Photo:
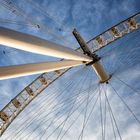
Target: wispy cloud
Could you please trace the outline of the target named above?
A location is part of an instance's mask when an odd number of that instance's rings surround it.
[[[51,86],[47,89],[22,112],[1,138],[2,140],[27,139],[39,139],[44,132],[45,133],[41,140],[46,139],[49,134],[67,117],[68,113],[65,110],[71,107],[65,99],[70,99],[74,95],[79,92],[80,86],[80,82],[77,86],[78,89],[74,88],[80,78],[84,78],[88,72],[87,68],[80,72],[79,71],[81,67],[72,70],[58,80]],[[76,27],[81,33],[83,37],[87,40],[108,28],[133,14],[134,14],[140,10],[140,2],[135,0],[132,2],[125,0],[112,1],[98,0],[78,0],[76,1],[72,0],[48,1],[42,0],[44,1],[35,1],[42,9],[47,11],[52,16],[57,18],[56,20],[60,21],[66,26],[70,26],[69,29]],[[140,118],[140,112],[138,109],[139,105],[139,96],[130,88],[119,80],[115,78],[115,76],[120,78],[128,84],[134,87],[139,93],[140,89],[139,82],[140,75],[139,71],[140,67],[133,64],[138,64],[139,60],[134,57],[131,60],[131,56],[139,57],[139,53],[136,49],[134,53],[126,54],[125,51],[130,52],[133,46],[139,48],[139,45],[133,44],[137,41],[126,41],[124,37],[124,40],[117,41],[113,44],[108,46],[108,48],[100,52],[101,55],[108,52],[111,47],[116,46],[111,52],[110,55],[104,58],[103,62],[110,73],[114,73],[114,78],[112,77],[111,83],[117,90],[119,94],[131,108],[133,112],[137,115],[138,119]],[[115,93],[111,87],[108,84],[105,88],[113,111],[116,117],[116,121],[120,131],[123,140],[139,140],[140,136],[139,132],[140,128],[139,125],[132,114]],[[68,40],[72,42],[68,47],[77,46],[74,42],[75,40],[70,32],[64,30],[60,30],[63,26],[57,27],[60,26],[48,17],[44,15],[30,4],[27,0],[22,0],[20,1],[13,1],[16,5],[25,11],[25,15],[31,15],[35,22],[41,24],[54,30],[56,34],[64,35]],[[4,106],[27,85],[37,76],[34,76],[17,78],[15,79],[0,81],[0,109]],[[7,48],[5,54],[0,53],[0,66],[8,65],[39,62],[44,61],[56,60],[57,59],[15,50],[12,54],[11,48]],[[68,140],[74,140],[78,138],[81,132],[83,126],[86,102],[75,111],[75,112],[71,118],[67,120],[60,137],[66,132],[68,128],[73,122],[77,118],[74,124],[66,134],[63,139]],[[100,104],[98,99],[96,107],[88,121],[83,134],[83,139],[88,140],[96,140],[101,139],[101,135]],[[55,37],[48,33],[46,34],[34,29],[29,28],[31,27],[13,25],[0,23],[1,26],[8,27],[13,29],[31,34],[54,41]],[[84,81],[81,80],[82,90],[86,90],[82,96],[83,98],[88,96],[88,88],[91,83],[90,79],[93,77],[92,81],[93,87],[90,92],[90,97],[95,94],[92,92],[97,85],[97,79],[95,74],[90,70],[87,82],[84,85]],[[7,10],[3,8],[0,11],[0,17],[15,20],[26,22],[26,18],[15,16]],[[110,116],[108,110],[106,121],[106,138],[113,140],[113,129],[111,123]],[[55,115],[59,112],[59,110],[47,117],[47,114],[52,110],[54,105],[59,105],[61,100],[65,101],[61,108],[64,109],[59,115]],[[66,85],[72,79],[73,84],[69,88],[68,87],[60,98],[54,98],[62,93]],[[51,140],[55,140],[61,130],[62,126],[48,139]],[[95,100],[95,99],[89,104],[87,114],[89,115]],[[54,101],[51,107],[49,107],[50,97],[53,94]],[[52,120],[58,118],[61,113],[62,116],[57,123]],[[48,130],[46,129],[49,124],[49,122],[53,123]],[[121,57],[125,56],[121,61],[121,65],[119,61],[120,55]],[[63,44],[61,40],[57,40],[58,43]],[[22,133],[16,134],[23,128]],[[1,46],[1,53],[4,48],[6,47]],[[79,74],[75,74],[74,71],[78,71]],[[81,104],[77,102],[75,107]],[[116,130],[115,129],[116,136],[119,137]],[[29,121],[31,125],[27,128]],[[124,43],[120,45],[119,43],[124,41]],[[106,97],[102,95],[102,100]],[[48,117],[51,120],[47,122]],[[139,40],[138,35],[136,40]],[[125,48],[120,46],[125,45]],[[104,94],[103,89],[101,93]]]

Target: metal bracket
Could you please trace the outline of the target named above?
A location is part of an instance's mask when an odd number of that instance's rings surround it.
[[[88,55],[88,56],[93,58],[93,61],[85,65],[88,65],[86,66],[91,65],[96,62],[100,59],[96,54],[91,52],[88,46],[84,40],[81,36],[79,32],[75,29],[74,28],[73,32],[72,32],[80,46],[83,51],[84,54]]]
[[[73,32],[72,32],[80,46],[83,51],[83,53],[93,58],[93,61],[90,62],[85,65],[88,65],[86,66],[91,65],[101,59],[99,58],[101,57],[99,57],[94,53],[91,52],[88,46],[84,40],[81,36],[79,32],[75,29],[74,28]]]
[[[86,66],[91,66],[92,65],[101,59],[100,57],[96,57],[93,59],[94,60],[86,64]]]
[[[73,33],[73,34],[80,46],[84,53],[85,54],[91,57],[92,57],[92,54],[86,43],[82,37],[81,36],[79,32],[75,29],[74,29],[72,33]]]

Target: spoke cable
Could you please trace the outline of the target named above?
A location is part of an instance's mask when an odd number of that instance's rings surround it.
[[[51,121],[51,122],[42,135],[39,140],[43,139],[42,138],[45,134],[47,130],[54,122],[54,120]],[[73,109],[73,108],[75,104],[76,103],[74,103],[68,114],[68,115],[64,121],[63,123],[70,117],[72,112],[71,113],[71,109]],[[79,92],[78,91],[79,94],[77,95],[79,95],[83,87],[83,84],[81,80],[80,87],[81,85]],[[89,72],[88,72],[84,79],[84,84],[85,82],[88,77]],[[53,133],[53,132],[46,138],[48,139]],[[57,128],[59,128],[58,126]],[[57,130],[56,128],[55,130]],[[79,96],[77,96],[77,97],[78,97]],[[68,98],[69,98],[69,97],[68,96]],[[75,101],[76,101],[76,100],[75,99]],[[61,122],[61,124],[62,124],[62,123]]]
[[[114,77],[120,81],[125,85],[128,87],[138,95],[140,96],[140,95],[137,90],[136,90],[131,86],[121,79],[119,77],[115,76]]]
[[[84,130],[85,126],[84,128],[86,122],[87,114],[88,105],[90,104],[88,104],[91,88],[90,90],[90,85],[89,88],[87,95],[87,102],[86,103],[84,116],[83,125],[81,133],[78,139],[79,140],[80,140],[80,136],[81,136],[81,140],[83,139]],[[92,83],[92,77],[90,77],[90,83]]]
[[[101,92],[101,88],[99,86],[99,96],[100,94],[99,99],[100,103],[99,101],[100,114],[101,128],[101,132],[102,140],[103,140],[104,133],[102,132],[104,132],[103,127],[103,120],[102,107],[102,101]]]
[[[80,116],[83,110],[81,110],[81,111],[77,117],[71,124],[67,129],[67,131],[66,129],[64,133],[61,137],[60,140],[64,139],[63,138],[73,125],[78,119]],[[89,119],[95,107],[99,97],[99,95],[98,95],[92,108],[87,119],[84,127],[85,127],[88,122]],[[91,97],[89,102],[88,105],[91,101],[92,103],[92,100],[95,96],[97,94],[93,94],[93,97]],[[95,93],[96,89],[95,91],[92,93]]]
[[[38,109],[40,110],[39,112],[36,112],[33,114],[33,117],[30,117],[29,124],[32,122],[33,119],[36,118],[37,116],[40,116],[41,111],[43,111],[44,110],[45,111],[46,110],[46,107],[43,107],[45,104],[46,99],[44,100],[44,104],[41,106],[41,108]],[[64,92],[67,88],[70,88],[70,86],[74,86],[72,85],[74,80],[71,80],[72,82],[71,81],[69,85],[66,86],[66,88],[64,88],[64,90],[61,92],[62,93],[56,96],[54,100],[54,97],[52,98],[53,100],[51,100],[49,99],[49,101],[51,101],[51,102],[49,102],[49,104],[46,106],[49,107],[54,102],[56,98],[65,93]],[[54,106],[53,109],[58,106],[57,105]],[[73,76],[70,79],[73,79],[75,76]],[[81,81],[77,82],[77,85]],[[40,110],[43,107],[43,110]],[[82,71],[79,72],[82,73]],[[27,121],[28,121],[28,118],[27,118]],[[21,130],[24,129],[22,128]],[[23,124],[24,124],[24,121]],[[27,127],[28,125],[25,128]],[[54,92],[54,93],[56,93]],[[77,72],[76,72],[77,73]],[[81,79],[80,79],[81,80]],[[32,112],[32,111],[31,111]],[[39,112],[40,112],[40,113]],[[36,115],[35,115],[36,114]],[[42,115],[42,114],[41,114]],[[24,118],[24,117],[23,117]]]
[[[110,84],[110,85],[116,94],[124,104],[129,111],[133,116],[138,123],[140,124],[140,121],[135,114],[128,105],[122,98],[118,93],[114,87],[113,87],[111,83]]]
[[[122,139],[119,128],[117,124],[116,120],[111,107],[108,97],[105,91],[105,96],[107,101],[108,107],[112,116],[112,118],[114,122],[119,136],[120,140],[122,140]]]

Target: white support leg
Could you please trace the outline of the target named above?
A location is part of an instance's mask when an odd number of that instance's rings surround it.
[[[69,68],[75,66],[81,65],[84,63],[80,61],[65,60],[64,61],[52,62],[41,63],[33,64],[28,64],[18,65],[8,66],[0,67],[0,80],[8,79],[12,78],[16,78],[17,77],[30,75],[43,73],[45,72],[49,72],[62,69],[67,68]]]
[[[61,45],[56,44],[40,38],[30,35],[23,33],[22,33],[8,29],[0,27],[0,43],[1,45],[5,45],[14,48],[19,49],[21,50],[30,52],[39,54],[51,56],[68,59],[74,60],[85,61],[92,61],[92,58],[89,57],[81,53],[69,48],[67,48]]]
[[[107,82],[110,78],[110,75],[107,74],[103,67],[100,63],[100,61],[96,61],[98,62],[95,62],[92,66],[94,70],[99,78],[101,83]]]

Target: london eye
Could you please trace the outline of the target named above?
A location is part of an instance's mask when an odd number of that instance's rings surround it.
[[[29,7],[36,10],[42,17],[35,15],[26,12],[26,8],[24,8],[12,0],[1,0],[0,5],[8,16],[13,15],[14,19],[6,18],[1,16],[0,21],[0,49],[1,53],[0,70],[0,84],[3,85],[12,86],[13,91],[9,90],[5,91],[1,90],[0,133],[0,139],[5,140],[72,140],[114,140],[138,140],[140,137],[140,112],[139,108],[140,104],[140,88],[139,84],[140,80],[140,20],[140,13],[135,13],[110,27],[105,30],[88,41],[85,40],[80,31],[74,26],[70,27],[57,18],[57,16],[51,15],[48,11],[43,9],[39,3],[32,0],[25,0],[22,5],[29,4]],[[7,97],[1,94],[9,92],[16,92],[5,101],[1,101]],[[15,27],[20,28],[17,31]],[[17,20],[19,16],[20,20]],[[14,60],[15,58],[20,60]],[[12,59],[10,63],[9,59]],[[20,92],[18,92],[20,86]]]

